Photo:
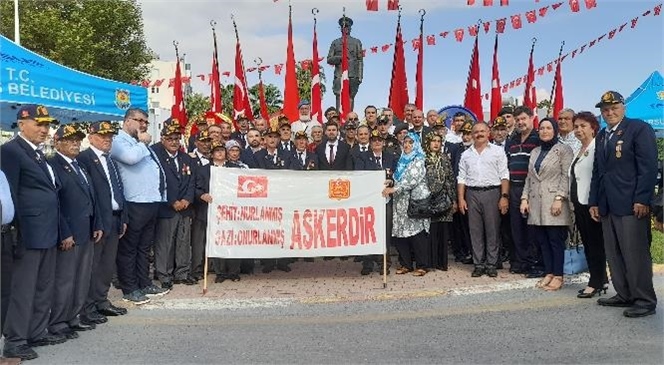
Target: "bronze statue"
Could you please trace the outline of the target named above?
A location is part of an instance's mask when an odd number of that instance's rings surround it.
[[[336,97],[336,107],[338,111],[340,107],[341,78],[342,76],[342,41],[343,33],[347,34],[348,73],[350,88],[351,110],[343,112],[347,113],[354,110],[354,99],[356,95],[363,78],[363,50],[361,41],[350,36],[351,30],[353,23],[352,19],[345,16],[339,19],[339,23],[342,34],[342,36],[334,40],[330,46],[327,58],[327,63],[336,67],[335,68],[333,86],[333,91]]]

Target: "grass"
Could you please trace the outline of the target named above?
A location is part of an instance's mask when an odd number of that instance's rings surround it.
[[[653,230],[653,235],[651,248],[651,252],[653,263],[658,264],[664,264],[664,234],[658,231]]]

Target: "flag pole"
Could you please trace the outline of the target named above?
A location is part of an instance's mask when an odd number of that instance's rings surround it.
[[[424,40],[423,31],[424,17],[426,14],[426,9],[419,9],[419,14],[421,15],[420,22],[419,48],[416,69],[416,92],[415,103],[418,109],[423,109],[423,74]]]
[[[218,81],[218,90],[215,90],[214,93],[211,93],[211,100],[213,97],[216,99],[218,93],[219,100],[221,97],[221,78],[219,72],[218,49],[217,43],[216,28],[217,22],[214,20],[210,20],[210,25],[212,29],[214,50],[214,64],[216,65],[216,69],[212,71],[216,74],[211,78]],[[212,100],[211,101],[211,110],[215,112],[223,113],[223,101],[217,105],[216,100]],[[214,88],[215,86],[213,81],[210,87]]]
[[[551,89],[549,104],[547,108],[547,116],[551,116],[553,104],[553,99],[555,91],[556,85],[556,77],[554,77]],[[566,41],[562,41],[559,51],[556,67],[561,62],[561,58],[565,42]]]
[[[20,28],[19,9],[19,2],[18,0],[14,0],[14,42],[19,45],[20,45]]]

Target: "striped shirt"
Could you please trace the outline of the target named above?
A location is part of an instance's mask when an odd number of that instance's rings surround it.
[[[534,148],[539,146],[541,142],[537,132],[533,129],[524,142],[521,142],[521,134],[514,134],[507,142],[506,150],[508,157],[508,165],[510,176],[510,182],[520,184],[524,183],[528,172],[529,162],[531,152]]]

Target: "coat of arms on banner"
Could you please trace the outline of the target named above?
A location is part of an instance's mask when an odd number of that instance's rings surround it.
[[[330,180],[329,183],[328,195],[330,199],[338,199],[336,200],[348,199],[350,196],[350,180],[346,179],[337,179],[335,180]]]
[[[131,105],[130,91],[126,90],[118,89],[116,89],[115,94],[115,104],[119,109],[124,110],[128,110]]]
[[[268,181],[267,176],[238,176],[237,195],[238,198],[267,198],[268,192]]]

